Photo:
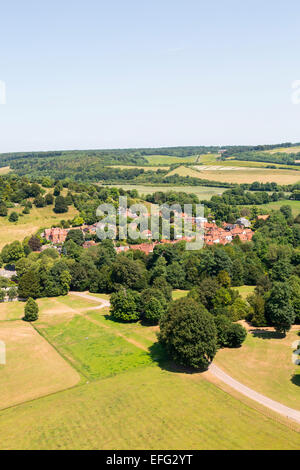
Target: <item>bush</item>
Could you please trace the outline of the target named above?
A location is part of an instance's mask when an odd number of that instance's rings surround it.
[[[139,319],[140,315],[137,305],[139,298],[139,294],[130,290],[122,288],[117,292],[113,293],[110,300],[111,306],[111,316],[117,320],[126,321],[124,322],[136,321]]]
[[[172,358],[179,364],[197,369],[206,369],[215,356],[217,349],[217,330],[212,315],[207,311],[203,305],[196,302],[192,299],[182,298],[171,303],[167,311],[162,317],[160,321],[160,332],[158,336],[160,342],[165,347]]]
[[[236,323],[233,323],[229,329],[227,337],[228,347],[233,348],[240,347],[241,345],[244,341],[246,339],[247,333],[246,329],[241,325]]]
[[[17,222],[19,218],[19,216],[17,212],[12,212],[9,216],[9,222]]]
[[[38,319],[38,310],[39,312],[38,306],[35,300],[31,298],[30,297],[26,303],[25,308],[24,310],[25,314],[23,319],[30,322],[35,321]]]

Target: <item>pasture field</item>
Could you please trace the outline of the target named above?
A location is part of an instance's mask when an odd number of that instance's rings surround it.
[[[215,169],[205,169],[203,171],[199,165],[196,170],[190,167],[185,167],[181,166],[169,173],[169,175],[174,174],[178,174],[184,176],[190,175],[191,176],[214,181],[232,183],[251,183],[257,181],[264,183],[269,182],[275,182],[279,184],[292,184],[300,182],[300,172],[296,170],[265,169],[257,168],[233,169],[231,171],[227,169],[217,169],[220,167],[215,165]]]
[[[33,234],[42,227],[50,227],[63,219],[72,219],[79,213],[73,206],[69,206],[69,210],[67,213],[57,214],[53,212],[53,205],[40,208],[32,207],[30,213],[19,218],[18,222],[12,223],[8,221],[7,217],[0,217],[0,249],[9,242],[17,240],[22,241],[25,237]],[[14,211],[20,214],[24,207],[16,207],[9,210],[9,214]]]
[[[0,365],[0,407],[1,409],[59,391],[75,385],[79,382],[80,378],[79,374],[57,353],[53,347],[46,342],[30,324],[22,321],[9,321],[11,322],[0,321],[0,339],[6,343],[6,365]]]
[[[208,200],[214,195],[222,194],[227,188],[216,187],[198,186],[178,186],[158,185],[154,186],[146,185],[132,185],[122,184],[122,186],[116,184],[114,185],[106,185],[112,187],[122,187],[122,189],[127,190],[136,189],[140,195],[152,194],[155,192],[169,192],[167,191],[178,192],[193,193],[197,195],[200,200]]]
[[[223,370],[237,380],[258,392],[263,394],[283,404],[291,407],[300,410],[299,390],[300,382],[300,372],[299,367],[292,363],[292,354],[293,350],[292,345],[293,341],[300,340],[296,330],[292,330],[283,338],[271,329],[265,329],[254,328],[249,331],[246,339],[241,348],[235,349],[223,349],[219,350],[214,360],[215,364],[220,366]]]
[[[176,163],[194,163],[196,160],[196,156],[178,157],[174,156],[160,155],[151,155],[149,156],[145,156],[150,165],[156,166],[157,165],[168,165]]]

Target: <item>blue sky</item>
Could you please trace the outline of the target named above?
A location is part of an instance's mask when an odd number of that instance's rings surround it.
[[[300,43],[300,1],[246,0],[242,1],[162,0],[105,0],[17,1],[1,2],[0,45],[0,79],[6,83],[7,103],[0,106],[0,152],[57,149],[141,147],[159,146],[275,143],[285,141],[300,141],[300,105],[291,104],[292,82],[300,79],[299,47]]]

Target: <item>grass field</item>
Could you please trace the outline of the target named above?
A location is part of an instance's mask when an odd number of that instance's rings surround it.
[[[299,449],[300,435],[281,424],[267,418],[231,397],[203,379],[169,372],[156,367],[147,367],[132,370],[114,377],[92,383],[4,411],[0,413],[0,449],[181,449]]]
[[[241,348],[235,349],[223,349],[218,352],[214,362],[230,375],[244,384],[263,394],[288,406],[300,410],[299,390],[300,382],[300,368],[292,363],[292,342],[300,339],[295,330],[290,331],[285,338],[280,337],[272,331],[256,330],[252,333],[248,334],[245,342]]]
[[[40,329],[41,333],[53,344],[57,350],[73,364],[75,368],[81,372],[87,379],[103,378],[108,377],[133,368],[151,364],[152,360],[148,353],[141,350],[128,342],[122,338],[115,335],[103,327],[91,322],[87,319],[80,316],[76,316],[70,320]]]
[[[255,286],[251,286],[245,285],[244,286],[240,286],[236,288],[239,292],[241,296],[245,299],[250,294],[254,292],[254,290]]]
[[[174,186],[162,185],[158,186],[142,185],[130,185],[122,184],[122,189],[127,190],[136,189],[139,193],[141,195],[154,194],[152,193],[160,191],[164,192],[173,191],[178,192],[193,193],[197,195],[200,200],[208,200],[214,195],[220,194],[226,190],[226,188],[213,187],[197,186]],[[107,185],[110,187],[120,187],[120,185]]]
[[[107,309],[93,309],[95,302],[72,295],[63,297],[39,299],[40,318],[34,325],[41,335],[29,324],[19,321],[0,321],[0,339],[4,336],[8,346],[8,360],[6,366],[0,366],[0,398],[1,407],[40,396],[40,398],[0,411],[0,449],[221,449],[298,449],[300,444],[300,435],[288,427],[260,413],[208,382],[202,374],[189,374],[174,369],[157,343],[156,335],[157,327],[151,327],[136,323],[119,323],[112,320]],[[5,305],[0,303],[0,315],[9,308],[11,316],[17,317],[23,309],[25,303],[16,302]],[[185,291],[175,290],[173,294],[175,298],[185,295]],[[11,394],[15,389],[18,396]]]
[[[41,208],[37,208],[33,206],[29,214],[19,218],[18,222],[14,223],[9,222],[6,217],[0,217],[0,249],[8,242],[16,240],[22,241],[27,236],[35,233],[39,229],[43,227],[51,227],[51,225],[56,224],[63,219],[72,219],[79,213],[73,206],[69,206],[69,210],[67,213],[59,214],[55,214],[53,211],[53,206],[49,206]],[[21,213],[23,209],[22,207],[17,207],[9,210],[9,213],[14,212]]]
[[[187,176],[196,177],[213,181],[232,183],[251,183],[257,181],[264,183],[269,182],[275,182],[279,184],[291,184],[300,182],[300,172],[291,170],[267,169],[256,168],[234,169],[231,171],[227,169],[220,170],[216,168],[214,169],[206,169],[202,170],[201,166],[197,166],[197,170],[191,167],[187,167],[181,166],[169,173],[169,175],[176,174],[183,176]]]
[[[30,324],[22,321],[15,321],[13,322],[0,322],[0,339],[6,343],[6,365],[0,365],[0,408],[4,408],[45,395],[59,391],[75,385],[79,382],[80,378],[78,373],[40,336]]]
[[[176,300],[180,298],[185,297],[188,293],[190,291],[186,290],[175,289],[174,291],[173,289],[172,296],[173,300]]]

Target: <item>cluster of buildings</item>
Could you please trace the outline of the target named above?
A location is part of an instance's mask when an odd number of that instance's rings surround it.
[[[234,224],[224,223],[220,227],[214,222],[209,222],[204,218],[200,219],[182,214],[182,217],[190,217],[192,223],[198,224],[200,221],[204,232],[204,244],[209,245],[220,244],[225,245],[231,242],[234,238],[238,237],[243,242],[247,242],[251,241],[254,233],[250,227],[250,221],[245,218],[238,219]],[[146,230],[142,232],[142,236],[146,241],[144,243],[133,245],[115,246],[117,253],[127,252],[130,249],[135,250],[139,250],[147,254],[152,253],[156,244],[171,243],[173,244],[183,240],[190,242],[195,239],[195,235],[186,236],[178,235],[175,240],[170,240],[152,241],[152,233],[150,230]],[[70,228],[67,229],[56,227],[48,229],[45,229],[43,236],[50,242],[55,245],[64,243]],[[81,230],[83,233],[96,234],[97,224],[85,225],[75,228]],[[83,247],[86,248],[97,245],[94,240],[84,241]],[[131,217],[134,215],[127,210],[125,214]]]
[[[47,229],[46,228],[44,232],[42,235],[44,238],[54,244],[57,244],[64,243],[66,239],[68,232],[73,229],[77,229],[82,231],[83,233],[96,234],[97,224],[98,223],[91,225],[83,225],[78,227],[66,228],[55,227]]]

